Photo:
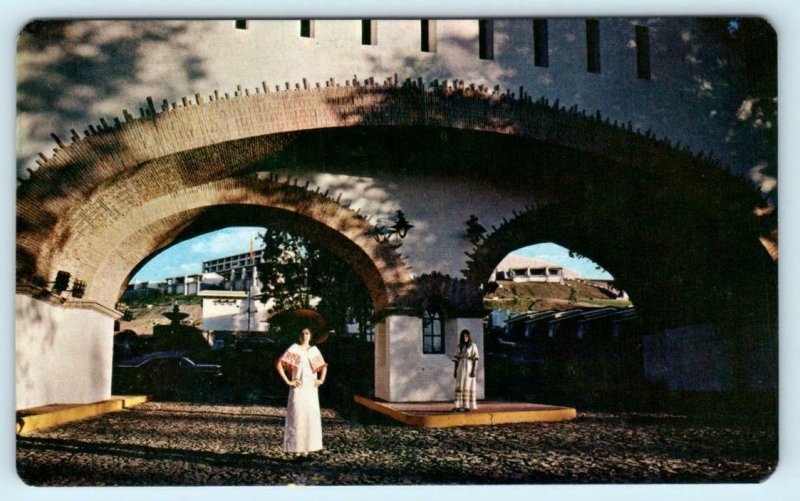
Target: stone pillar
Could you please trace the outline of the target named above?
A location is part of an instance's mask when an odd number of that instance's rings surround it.
[[[35,299],[23,294],[15,294],[16,322],[15,331],[16,393],[16,409],[22,409],[57,403],[87,403],[108,399],[111,395],[114,315],[112,309],[105,314],[90,308],[66,307]]]

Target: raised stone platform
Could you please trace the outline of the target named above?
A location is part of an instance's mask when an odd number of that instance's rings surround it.
[[[512,423],[539,422],[549,422],[576,419],[577,412],[575,408],[516,402],[478,401],[478,409],[466,412],[452,412],[453,402],[428,402],[406,403],[388,402],[376,399],[355,395],[354,400],[363,406],[409,425],[435,428]]]
[[[150,397],[140,395],[136,396],[115,396],[107,400],[89,403],[77,403],[53,404],[16,411],[16,434],[23,435],[32,431],[92,417],[111,412],[118,411],[138,405],[148,401]]]

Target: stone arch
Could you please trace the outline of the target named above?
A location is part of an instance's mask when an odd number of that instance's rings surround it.
[[[231,96],[187,99],[156,108],[151,98],[137,119],[125,110],[122,119],[89,126],[82,136],[73,130],[71,145],[54,136],[58,146],[51,157],[42,155],[37,168],[17,188],[17,310],[29,316],[21,320],[25,353],[34,360],[40,338],[49,341],[53,355],[69,348],[75,339],[86,340],[80,367],[95,368],[101,382],[110,374],[110,332],[121,286],[140,262],[179,238],[187,238],[235,208],[257,217],[269,216],[288,228],[299,225],[353,265],[367,286],[377,309],[385,308],[386,316],[376,346],[417,346],[419,319],[402,313],[423,303],[429,290],[444,297],[465,316],[453,320],[454,332],[464,327],[481,331],[482,319],[473,314],[477,288],[486,278],[485,270],[520,242],[556,241],[606,266],[657,326],[717,320],[734,332],[740,323],[741,355],[747,354],[749,339],[770,330],[777,308],[777,268],[756,239],[766,230],[752,212],[762,201],[750,184],[721,170],[715,161],[652,136],[574,109],[565,109],[522,93],[517,97],[461,84],[424,87],[420,81],[374,83],[370,78],[364,86],[359,81],[278,92],[239,90]],[[265,165],[295,144],[299,136],[329,131],[353,131],[404,131],[433,135],[445,130],[463,132],[453,149],[463,157],[470,154],[469,140],[482,137],[489,146],[516,153],[497,160],[493,167],[516,161],[515,171],[524,172],[542,147],[552,147],[546,158],[557,158],[556,168],[542,172],[546,205],[525,210],[500,226],[471,253],[465,279],[441,277],[413,281],[400,255],[368,237],[369,221],[312,188],[269,176]],[[87,281],[87,297],[68,305],[96,307],[102,313],[63,311],[22,296],[35,296],[31,281],[38,276],[51,280],[61,268]],[[416,394],[416,388],[430,389],[430,373],[447,382],[451,363],[445,359],[435,371],[418,359],[419,372],[399,380],[375,378],[376,395],[388,400],[443,399],[443,394]],[[69,385],[89,388],[77,397],[60,387],[65,399],[98,400],[108,389],[85,379]],[[55,357],[37,360],[24,385],[48,373]],[[385,349],[384,353],[407,358],[409,351]],[[57,320],[66,314],[75,320],[60,325]],[[761,330],[764,315],[773,315]],[[91,319],[92,329],[82,327]]]
[[[366,219],[319,192],[271,177],[249,174],[175,190],[165,196],[158,196],[103,225],[74,229],[56,254],[52,256],[51,268],[70,270],[88,282],[86,297],[108,307],[113,307],[128,280],[144,261],[165,247],[204,232],[235,224],[264,224],[291,231],[320,243],[353,267],[367,287],[376,310],[382,310],[399,296],[410,282],[408,268],[391,245],[379,244],[366,234],[371,225]],[[101,195],[95,202],[102,204],[104,199]]]
[[[173,215],[203,208],[187,201],[201,199],[206,192],[216,192],[215,205],[237,204],[256,194],[236,180],[238,175],[255,170],[255,166],[287,149],[300,131],[370,127],[449,128],[531,140],[530,150],[537,144],[554,144],[599,162],[616,166],[617,175],[629,176],[653,203],[665,202],[678,210],[686,200],[710,200],[700,224],[711,221],[721,239],[706,241],[696,263],[700,265],[715,251],[748,234],[755,240],[760,228],[753,228],[752,211],[760,200],[751,187],[727,174],[711,159],[627,126],[609,122],[601,116],[533,99],[522,90],[517,97],[480,87],[433,82],[427,90],[421,80],[375,82],[354,80],[339,87],[328,81],[325,86],[298,85],[296,90],[271,92],[266,83],[253,91],[238,89],[232,96],[215,94],[207,101],[199,95],[171,103],[165,100],[158,111],[151,98],[138,119],[123,110],[123,119],[88,127],[83,137],[73,129],[71,145],[54,136],[58,146],[51,158],[41,154],[40,167],[18,186],[17,224],[18,288],[36,275],[52,278],[56,270],[70,266],[93,277],[88,290],[110,302],[112,287],[94,283],[93,253],[86,249],[117,238],[118,226],[139,224],[130,217],[134,212],[155,223],[147,214],[160,214],[159,205],[174,206]],[[602,206],[590,199],[594,173],[573,171],[582,190],[581,201],[570,201],[568,192],[555,193],[553,207],[578,213]],[[619,214],[638,211],[635,192],[630,191],[614,199],[600,198],[617,208],[602,207],[611,222],[620,221]],[[665,242],[649,242],[645,231],[627,240],[631,247],[648,247],[652,252]],[[627,250],[617,248],[611,257],[598,260],[611,266]],[[179,230],[182,224],[166,215],[160,224]],[[592,235],[592,228],[583,224],[591,218],[572,221]],[[694,234],[677,231],[685,243],[693,241]],[[165,242],[153,241],[153,249],[164,247]],[[653,217],[657,211],[652,211],[637,222]],[[553,220],[569,220],[565,212]],[[724,233],[733,226],[736,235]],[[669,228],[680,230],[680,225],[670,224]],[[654,277],[668,283],[670,277]],[[569,246],[580,250],[586,245]],[[398,278],[405,272],[393,271]]]
[[[689,224],[680,216],[655,219],[648,209],[647,202],[622,196],[614,206],[606,206],[601,201],[573,200],[526,208],[487,234],[470,253],[465,277],[475,288],[486,284],[495,266],[510,252],[535,243],[554,242],[587,257],[612,273],[618,288],[627,291],[642,315],[654,329],[712,321],[725,325],[746,320],[752,322],[775,306],[769,299],[774,293],[768,292],[776,279],[775,264],[755,237],[754,222],[739,221],[735,231],[729,228],[731,215],[713,208],[703,207],[706,201],[697,199],[688,207],[682,207],[689,200],[679,196],[674,210],[701,211],[699,224]],[[742,310],[741,304],[753,304],[754,308]],[[753,281],[754,271],[760,278]]]

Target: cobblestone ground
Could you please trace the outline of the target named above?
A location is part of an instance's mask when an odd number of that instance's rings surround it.
[[[436,429],[412,428],[393,423],[357,424],[341,419],[333,410],[323,410],[323,431],[326,450],[299,462],[281,451],[284,408],[275,406],[218,406],[182,403],[151,402],[132,409],[37,432],[17,439],[17,466],[20,477],[30,485],[238,485],[469,484],[667,482],[758,482],[774,471],[777,453],[777,437],[775,431],[736,425],[710,425],[671,415],[580,413],[575,421]]]

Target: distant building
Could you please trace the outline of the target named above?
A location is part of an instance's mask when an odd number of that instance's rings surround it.
[[[199,274],[167,278],[164,283],[165,283],[164,291],[169,294],[197,295],[201,287],[203,275]]]
[[[249,286],[256,284],[260,290],[260,284],[257,279],[256,265],[261,262],[263,255],[263,248],[252,252],[241,253],[202,262],[202,268],[203,274],[216,274],[223,277],[223,282],[216,288],[224,290],[229,290],[246,291]]]
[[[254,250],[252,254],[248,252],[219,258],[202,262],[202,273],[171,277],[165,279],[161,281],[140,281],[128,284],[122,300],[142,296],[156,292],[170,294],[197,295],[204,290],[246,291],[250,287],[260,290],[261,285],[257,277],[256,265],[261,262],[264,250]]]
[[[135,282],[129,283],[123,295],[123,299],[126,299],[136,297],[143,297],[155,293],[159,293],[167,289],[167,281],[137,281]]]
[[[225,332],[250,332],[259,331],[264,332],[268,330],[268,310],[272,302],[263,303],[253,293],[249,294],[245,291],[215,290],[203,290],[198,295],[203,298],[202,309],[202,329],[206,331]]]
[[[575,279],[580,278],[580,274],[570,269],[538,259],[512,255],[507,255],[496,267],[490,279],[491,281],[506,280],[517,282],[540,282],[564,284],[566,279]]]
[[[604,290],[613,295],[619,300],[629,300],[629,297],[626,291],[617,288],[614,286],[613,281],[605,280],[592,280],[578,279],[579,282],[585,283]]]

